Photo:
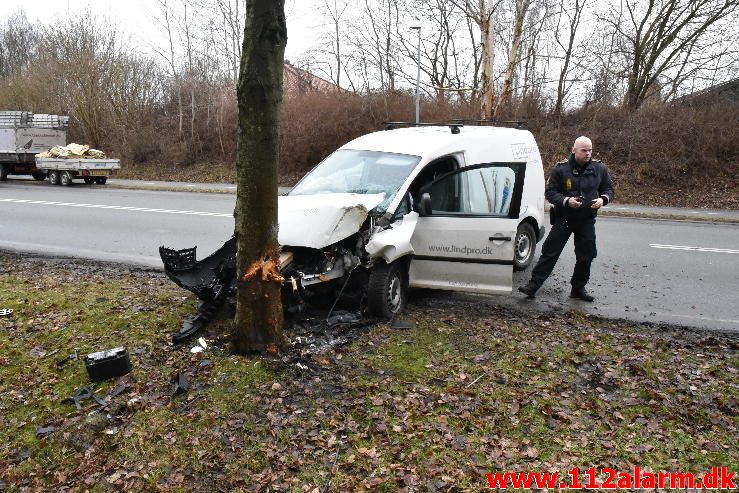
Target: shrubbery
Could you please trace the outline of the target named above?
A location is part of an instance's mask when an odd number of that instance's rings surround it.
[[[576,136],[587,135],[593,139],[596,156],[607,162],[618,187],[618,199],[623,202],[657,205],[739,208],[737,169],[739,142],[736,138],[739,103],[728,98],[697,104],[687,102],[670,104],[652,103],[633,113],[618,107],[588,106],[567,113],[559,120],[553,119],[534,102],[522,103],[501,118],[524,119],[539,143],[544,161],[549,166],[566,156]],[[234,181],[237,134],[237,111],[234,91],[201,87],[195,91],[205,102],[193,115],[184,113],[183,138],[179,139],[179,115],[174,100],[138,109],[133,122],[106,105],[93,113],[98,126],[97,141],[106,152],[123,160],[125,177],[207,181]],[[284,185],[290,185],[337,147],[362,134],[383,128],[384,121],[413,121],[415,112],[413,95],[405,92],[360,94],[307,92],[303,94],[287,94],[284,99],[281,129],[280,182]],[[53,103],[43,85],[26,83],[19,77],[0,79],[0,108],[41,112],[60,112],[64,107]],[[444,122],[456,118],[475,119],[479,111],[476,103],[423,100],[422,121]],[[78,114],[69,107],[72,120],[68,141],[90,143],[88,115]]]

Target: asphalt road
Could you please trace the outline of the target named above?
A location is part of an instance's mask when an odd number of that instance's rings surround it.
[[[592,304],[568,299],[569,279],[574,263],[573,244],[567,246],[552,276],[539,292],[536,300],[527,300],[514,291],[513,295],[490,298],[503,305],[511,305],[528,310],[575,309],[604,316],[739,332],[739,224],[723,223],[600,217],[597,226],[599,256],[594,262],[590,290],[598,299]],[[128,263],[161,268],[158,252],[160,244],[179,249],[198,245],[198,258],[202,258],[220,246],[232,234],[234,197],[230,194],[137,190],[77,184],[68,188],[21,180],[0,183],[0,248]],[[514,286],[525,283],[527,272],[514,274]],[[465,296],[436,293],[429,296]]]

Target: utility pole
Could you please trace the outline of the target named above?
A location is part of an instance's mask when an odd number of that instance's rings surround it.
[[[413,30],[418,30],[417,55],[417,75],[415,91],[415,123],[418,124],[420,123],[420,64],[421,32],[421,28],[420,23],[409,27]]]

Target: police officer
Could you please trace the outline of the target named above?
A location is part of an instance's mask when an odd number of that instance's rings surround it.
[[[606,166],[601,161],[592,159],[592,143],[589,138],[582,136],[576,139],[569,159],[558,163],[552,171],[548,179],[545,193],[546,199],[555,206],[555,220],[552,230],[543,244],[540,257],[532,272],[531,278],[527,285],[518,288],[531,299],[535,297],[536,292],[550,275],[571,234],[574,234],[576,263],[570,283],[572,287],[570,297],[590,302],[595,299],[584,289],[590,277],[590,269],[592,261],[597,255],[595,229],[595,219],[598,209],[614,199],[614,187]]]

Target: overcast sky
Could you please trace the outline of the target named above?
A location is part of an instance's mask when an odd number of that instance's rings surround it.
[[[46,24],[57,18],[66,18],[68,14],[75,15],[89,10],[115,20],[126,34],[130,35],[132,42],[142,46],[149,46],[162,36],[153,18],[158,10],[154,0],[0,0],[0,23],[22,7],[31,22],[38,21]],[[317,42],[315,35],[321,22],[317,9],[318,2],[314,0],[286,0],[286,11],[288,23],[288,42],[285,55],[287,59],[299,59],[300,55],[314,47]]]

